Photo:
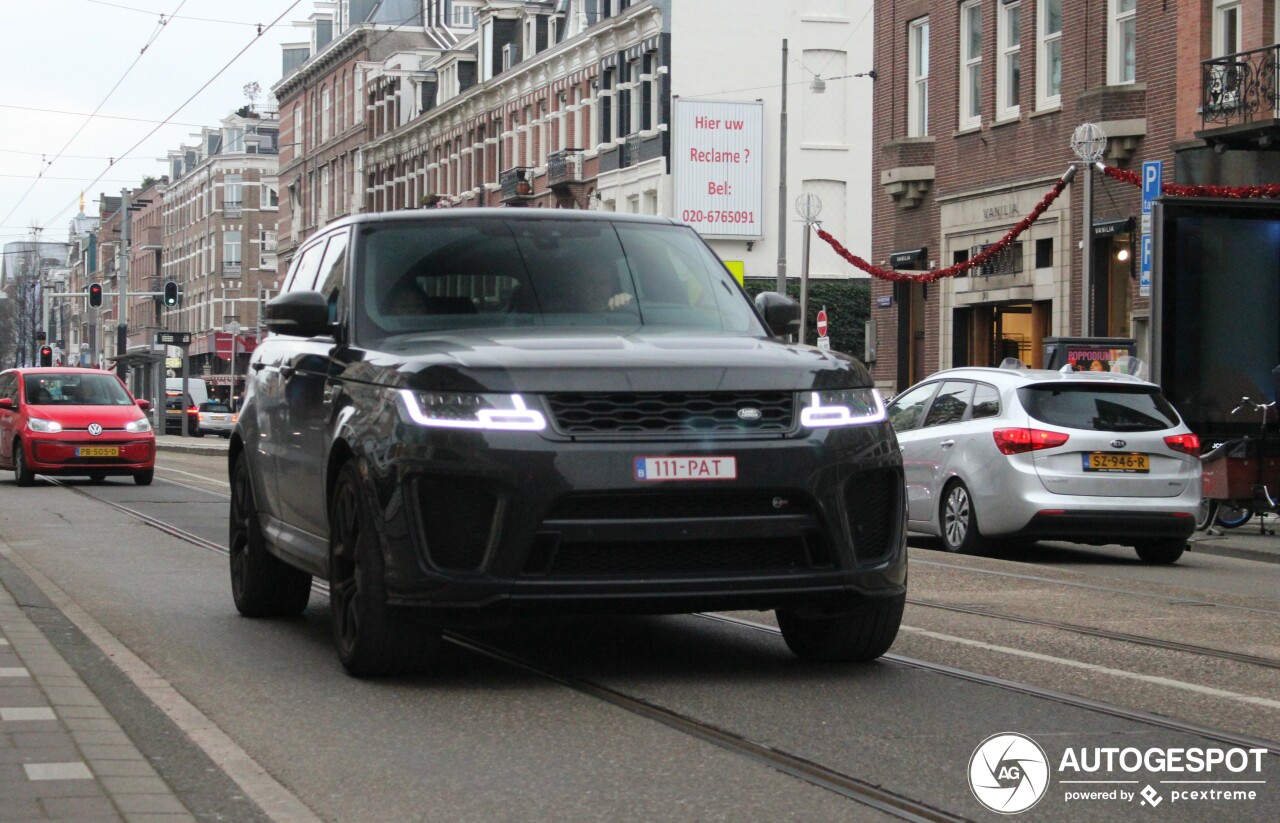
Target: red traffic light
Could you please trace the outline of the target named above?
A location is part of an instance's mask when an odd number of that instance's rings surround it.
[[[89,287],[89,303],[91,307],[100,307],[102,303],[103,293],[101,284],[97,283],[92,283]]]
[[[40,352],[40,365],[43,367],[49,367],[53,365],[52,360],[52,350],[51,346],[46,345],[41,347]]]

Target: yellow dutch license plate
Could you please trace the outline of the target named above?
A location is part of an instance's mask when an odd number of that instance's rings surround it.
[[[1145,473],[1150,471],[1148,454],[1128,453],[1113,453],[1094,452],[1084,455],[1084,470],[1102,472],[1122,472]]]
[[[119,457],[119,447],[77,447],[76,454],[79,457]]]

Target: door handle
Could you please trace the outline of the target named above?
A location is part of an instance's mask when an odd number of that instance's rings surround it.
[[[955,445],[955,440],[944,440],[939,443],[940,447],[944,448],[950,448]]]
[[[262,370],[265,366],[264,362],[258,361],[260,362],[255,362],[251,364],[252,370],[258,371]]]

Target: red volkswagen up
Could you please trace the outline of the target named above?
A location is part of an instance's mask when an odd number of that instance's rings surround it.
[[[0,373],[0,468],[13,469],[18,486],[31,486],[36,474],[86,476],[97,483],[107,476],[132,476],[139,486],[152,483],[156,448],[152,427],[144,412],[151,406],[147,400],[135,400],[115,373],[91,369],[61,368],[18,368]]]

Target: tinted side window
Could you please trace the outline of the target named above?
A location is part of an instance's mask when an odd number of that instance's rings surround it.
[[[930,407],[924,423],[925,427],[949,424],[962,421],[969,407],[973,391],[973,384],[967,381],[946,381],[942,385]]]
[[[331,322],[337,320],[337,307],[343,286],[349,233],[344,231],[333,236],[328,243],[314,289],[326,297],[329,307],[329,318]]]
[[[1049,424],[1070,428],[1111,432],[1160,430],[1177,426],[1180,420],[1173,408],[1157,389],[1137,386],[1116,386],[1044,384],[1019,388],[1018,394],[1023,406],[1032,418]]]
[[[992,385],[977,382],[973,402],[973,408],[971,419],[978,419],[998,416],[1001,410],[998,390]]]
[[[322,241],[303,250],[294,265],[284,291],[295,291],[310,290],[314,288],[316,276],[320,266],[326,243]]]
[[[929,383],[909,390],[891,403],[888,410],[889,420],[895,432],[904,432],[915,428],[923,418],[924,410],[937,387],[938,383]]]

